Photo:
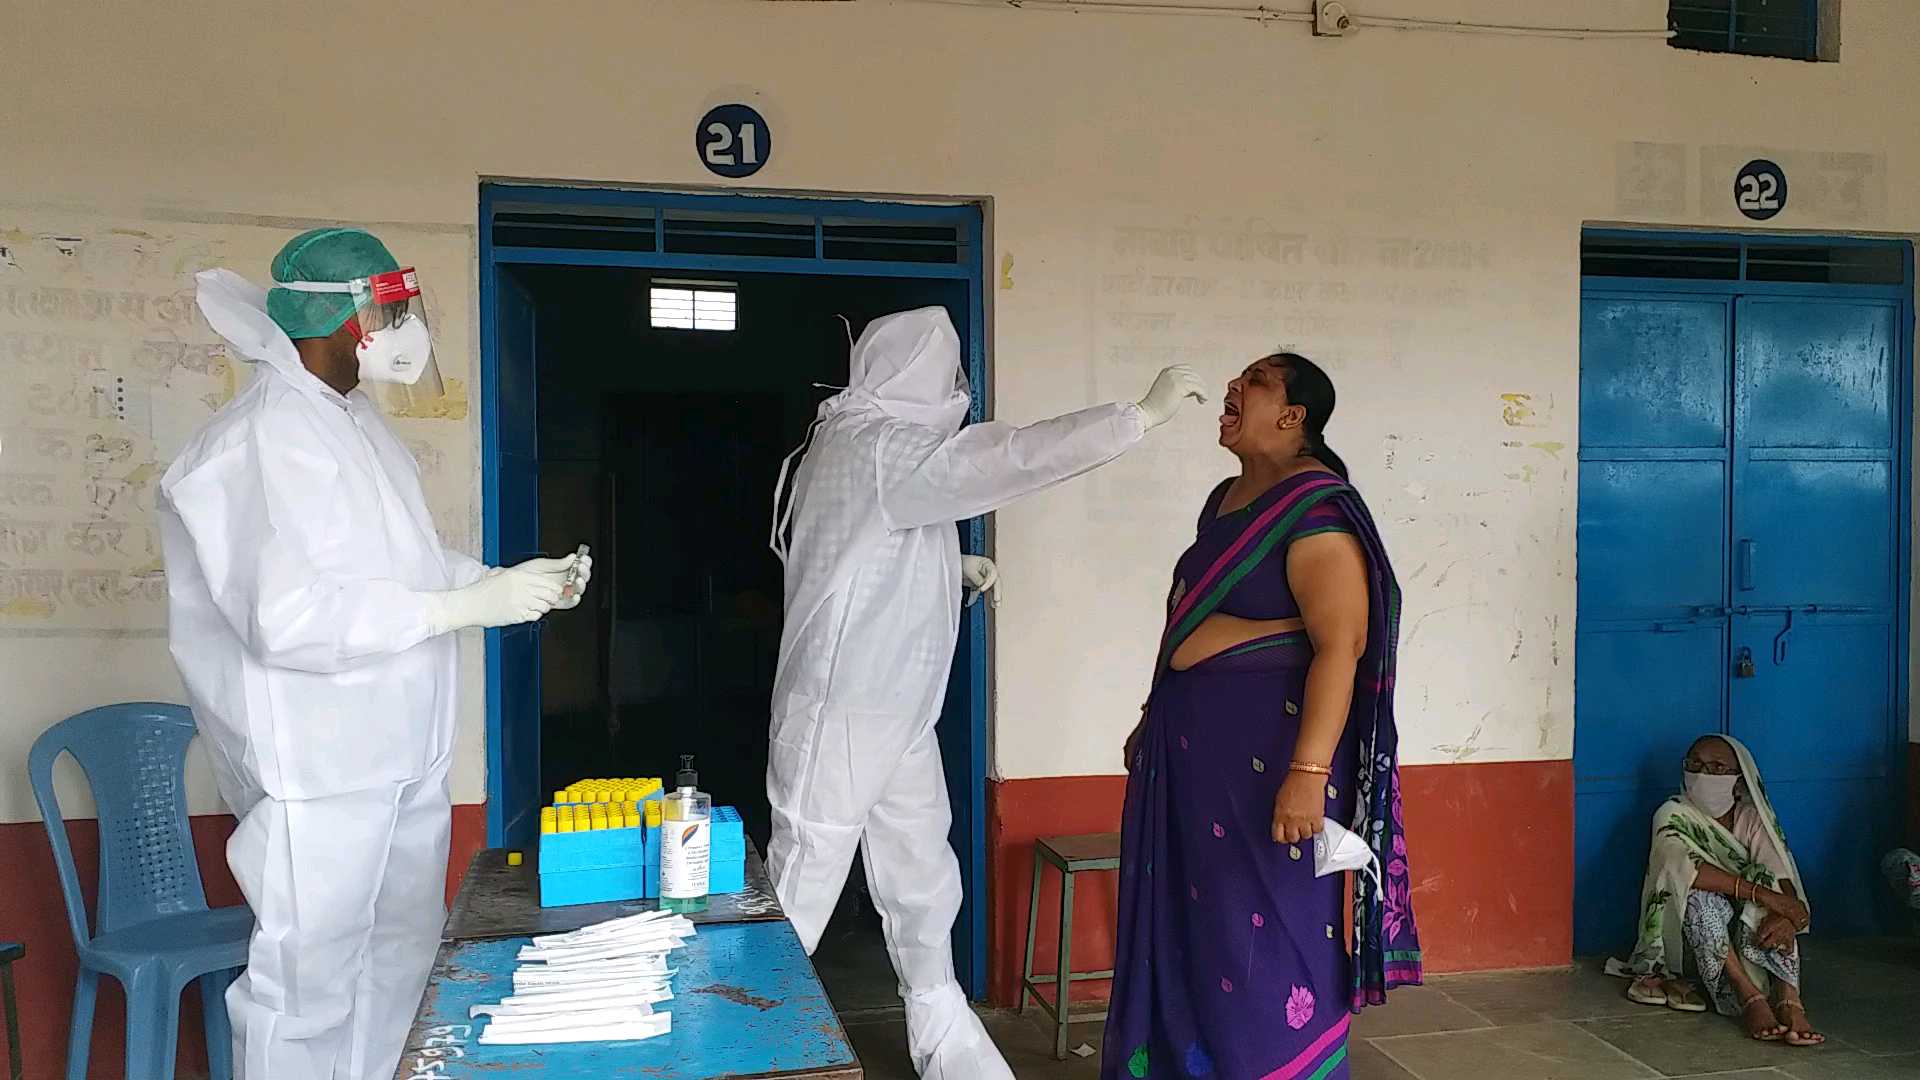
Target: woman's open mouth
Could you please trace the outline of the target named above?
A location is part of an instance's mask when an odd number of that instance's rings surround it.
[[[1238,401],[1231,397],[1224,399],[1223,412],[1219,420],[1222,430],[1237,429],[1240,422],[1240,407]]]

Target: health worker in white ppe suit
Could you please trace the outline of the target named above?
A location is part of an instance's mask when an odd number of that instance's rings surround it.
[[[493,570],[444,547],[436,535],[413,459],[359,387],[368,381],[420,387],[437,379],[417,279],[375,237],[356,229],[324,229],[299,235],[273,260],[271,293],[224,269],[198,274],[198,303],[210,326],[256,367],[253,380],[197,433],[163,475],[158,503],[169,591],[169,640],[200,728],[208,737],[217,783],[240,824],[228,844],[228,862],[257,920],[245,973],[228,990],[237,1074],[245,1080],[382,1080],[393,1075],[436,951],[442,925],[450,827],[447,769],[455,732],[456,629],[522,623],[577,603],[592,568],[585,559],[542,560]]]
[[[968,1005],[955,974],[949,936],[962,899],[958,862],[948,843],[951,810],[935,734],[955,647],[963,587],[991,588],[996,574],[986,559],[962,558],[955,525],[1114,460],[1201,391],[1198,378],[1184,367],[1165,370],[1142,402],[1099,406],[1023,427],[988,421],[961,428],[970,404],[958,337],[945,308],[932,307],[876,318],[851,348],[849,389],[823,403],[785,512],[776,489],[774,547],[785,564],[785,616],[772,702],[769,792],[774,826],[768,860],[778,897],[810,954],[817,946],[859,846],[905,1004],[910,1053],[920,1077],[953,1080],[1011,1077],[1011,1072]]]

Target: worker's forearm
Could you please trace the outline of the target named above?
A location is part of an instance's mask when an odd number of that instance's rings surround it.
[[[1317,765],[1330,765],[1345,729],[1351,707],[1358,656],[1351,653],[1322,651],[1316,654],[1308,669],[1299,733],[1292,760]]]

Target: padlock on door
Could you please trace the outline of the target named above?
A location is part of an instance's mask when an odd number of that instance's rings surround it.
[[[1750,648],[1743,647],[1740,651],[1735,664],[1735,677],[1743,679],[1755,678],[1756,669]]]

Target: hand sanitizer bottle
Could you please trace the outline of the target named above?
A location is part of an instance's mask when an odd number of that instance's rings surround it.
[[[708,905],[711,835],[711,796],[698,790],[698,778],[692,755],[684,755],[677,779],[677,789],[663,799],[660,909],[680,913],[704,912]]]

